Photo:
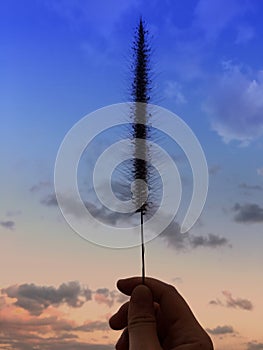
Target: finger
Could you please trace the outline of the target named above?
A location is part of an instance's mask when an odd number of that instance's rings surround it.
[[[129,302],[127,302],[121,306],[117,312],[113,315],[111,317],[109,320],[109,324],[112,329],[115,330],[120,330],[125,328],[128,324],[128,312]],[[159,308],[160,310],[159,304],[158,304],[154,302],[155,318],[157,318],[160,311]]]
[[[119,309],[109,320],[109,324],[112,329],[116,330],[120,330],[125,328],[128,324],[128,312],[129,302],[124,303]]]
[[[183,319],[189,322],[197,322],[193,314],[185,300],[183,298],[173,286],[153,278],[147,277],[145,279],[145,285],[149,287],[152,293],[154,301],[160,304],[160,308],[170,322],[174,322],[179,319]],[[132,292],[136,286],[142,284],[142,277],[131,277],[133,278],[122,279],[117,282],[117,286],[120,291],[127,295],[131,295]]]
[[[168,292],[166,291],[173,287],[172,286],[156,279],[149,277],[145,277],[145,285],[147,285],[152,291],[155,301],[159,302],[163,294],[163,293]],[[123,293],[127,295],[131,295],[132,292],[135,287],[141,284],[143,284],[142,281],[142,277],[130,277],[132,278],[127,278],[118,280],[117,282],[117,286],[119,290]]]
[[[162,350],[158,339],[156,327],[155,311],[154,306],[152,294],[150,290],[147,286],[143,285],[139,285],[134,289],[132,293],[128,311],[128,320],[129,342],[129,349],[132,350],[142,349],[147,350]]]
[[[125,328],[116,344],[116,350],[128,350],[129,348],[129,337],[128,330],[129,329]]]

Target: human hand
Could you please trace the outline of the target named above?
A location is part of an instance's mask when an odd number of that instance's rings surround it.
[[[213,350],[213,345],[211,339],[198,322],[186,302],[173,286],[152,278],[145,278],[145,285],[142,285],[142,277],[133,277],[119,280],[117,284],[118,289],[125,294],[131,296],[130,301],[122,305],[116,314],[112,316],[109,322],[112,329],[117,330],[125,329],[124,330],[116,345],[116,350]]]

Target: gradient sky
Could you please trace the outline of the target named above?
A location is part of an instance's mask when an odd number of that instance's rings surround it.
[[[55,201],[53,183],[54,165],[58,149],[67,131],[85,115],[101,107],[129,100],[129,86],[128,61],[133,34],[141,14],[144,18],[152,35],[154,78],[154,102],[178,114],[192,129],[198,138],[206,155],[210,177],[208,197],[202,215],[190,232],[183,236],[178,231],[178,225],[175,221],[163,234],[146,245],[147,274],[175,285],[189,303],[197,317],[210,334],[217,350],[263,350],[262,322],[263,312],[262,247],[263,201],[263,52],[262,48],[263,28],[262,23],[263,5],[260,1],[232,0],[147,0],[109,1],[61,0],[8,0],[0,4],[0,66],[1,124],[0,133],[1,177],[0,228],[0,264],[1,268],[0,293],[0,348],[16,350],[38,349],[43,350],[79,349],[96,350],[113,349],[118,335],[107,326],[108,319],[124,300],[116,290],[115,284],[118,278],[140,274],[140,251],[138,247],[127,249],[110,249],[92,244],[78,236],[66,223]],[[185,187],[191,186],[191,177],[186,171],[184,181]]]

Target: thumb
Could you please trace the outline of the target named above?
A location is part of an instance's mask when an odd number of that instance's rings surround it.
[[[131,299],[129,304],[128,317],[129,345],[129,350],[162,350],[158,338],[156,328],[156,323],[153,300],[152,294],[150,290],[147,286],[143,285],[138,285],[133,291],[131,295]]]

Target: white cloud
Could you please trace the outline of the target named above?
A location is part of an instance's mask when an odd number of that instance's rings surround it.
[[[234,65],[230,62],[224,62],[223,72],[214,82],[214,88],[210,91],[210,95],[204,105],[204,109],[208,114],[210,118],[212,128],[222,137],[223,141],[227,143],[233,140],[240,141],[242,145],[247,145],[252,140],[263,135],[263,71],[260,71],[252,77],[251,72],[243,72],[240,66]]]
[[[167,81],[165,85],[164,91],[164,95],[169,99],[173,99],[176,104],[183,104],[187,103],[187,101],[183,93],[182,92],[182,88],[180,84],[178,82],[174,81]]]
[[[263,176],[263,167],[257,169],[257,174],[261,176]]]

